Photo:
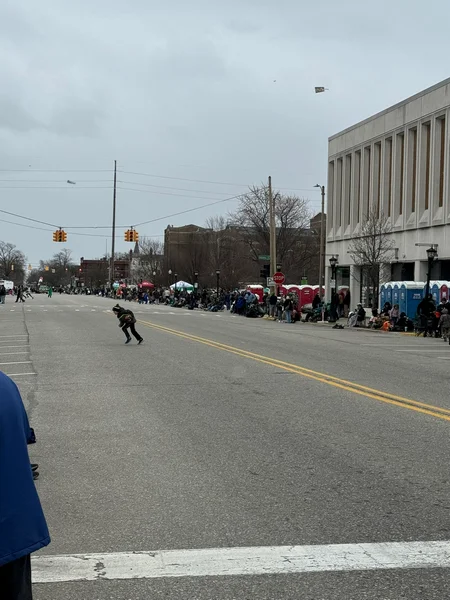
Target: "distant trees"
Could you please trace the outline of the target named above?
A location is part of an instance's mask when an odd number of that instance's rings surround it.
[[[220,269],[220,281],[224,287],[236,287],[244,283],[260,281],[260,269],[265,259],[259,257],[270,254],[270,220],[269,191],[266,185],[250,187],[248,192],[239,198],[237,208],[227,216],[218,216],[207,219],[205,227],[186,226],[185,231],[176,231],[167,236],[166,267],[192,282],[198,271],[200,285],[215,286],[216,271]],[[291,282],[299,281],[305,273],[310,273],[312,278],[318,278],[318,274],[311,274],[317,270],[319,258],[319,236],[317,232],[310,229],[311,213],[308,200],[289,194],[274,191],[277,246],[277,260]]]
[[[258,262],[260,255],[268,255],[270,251],[270,217],[269,190],[267,186],[263,185],[259,187],[251,187],[248,193],[242,196],[239,201],[239,205],[236,211],[230,214],[230,222],[242,231],[242,240],[248,248],[253,261]],[[308,200],[292,195],[286,195],[279,192],[274,192],[275,217],[277,249],[277,260],[284,265],[286,260],[294,264],[298,261],[287,255],[297,250],[305,241],[305,232],[309,227],[309,222],[312,215],[309,207]]]
[[[14,244],[6,242],[0,241],[0,278],[10,280],[17,284],[23,283],[25,276],[25,262],[26,260],[24,255]]]
[[[71,257],[72,255],[72,251],[66,248],[54,254],[52,258],[47,260],[40,260],[39,267],[38,269],[33,269],[28,276],[28,281],[31,283],[37,283],[40,277],[42,277],[44,284],[54,286],[65,286],[70,285],[72,277],[76,275],[77,269]]]

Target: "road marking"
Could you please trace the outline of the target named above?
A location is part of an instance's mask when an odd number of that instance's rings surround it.
[[[13,338],[28,337],[28,334],[17,334],[13,335],[1,335],[0,338]],[[22,340],[17,340],[20,341]]]
[[[25,348],[30,346],[30,344],[14,345],[13,346],[7,345],[1,345],[1,342],[0,345],[0,349],[11,348]]]
[[[12,373],[8,373],[7,376],[10,377],[24,376],[33,375],[37,375],[37,373],[33,372],[30,372],[26,373],[15,373],[17,374]]]
[[[19,364],[29,364],[33,361],[23,361],[19,362],[6,362],[0,363],[0,366],[6,365]]]
[[[450,410],[437,406],[417,401],[372,388],[297,365],[255,353],[235,347],[159,325],[148,321],[138,320],[142,325],[159,330],[192,341],[196,342],[243,357],[288,371],[350,392],[386,403],[418,412],[444,420],[450,421]]]
[[[408,349],[394,350],[395,352],[402,353],[418,353],[423,354],[424,352],[431,353],[439,353],[443,351],[442,349],[424,349],[418,348],[416,349]]]
[[[40,584],[75,581],[116,580],[158,578],[228,576],[240,576],[306,573],[406,569],[449,568],[450,541],[437,541],[433,542],[403,542],[296,546],[219,548],[87,554],[32,556],[33,583]]]
[[[26,352],[5,352],[7,353],[0,352],[0,356],[7,356],[23,354],[29,354],[29,351],[24,351]],[[1,350],[1,345],[0,348]]]

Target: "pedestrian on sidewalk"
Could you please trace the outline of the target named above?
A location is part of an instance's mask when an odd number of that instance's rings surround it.
[[[35,486],[27,448],[27,444],[31,436],[31,431],[26,413],[18,388],[8,376],[0,371],[0,546],[0,596],[2,600],[32,600],[31,567],[30,554],[51,543],[49,533],[38,495]]]
[[[443,307],[441,316],[439,321],[439,325],[441,330],[442,337],[445,343],[449,338],[450,340],[450,315],[447,309]]]
[[[135,328],[136,319],[133,312],[122,307],[117,304],[112,310],[119,320],[119,326],[122,330],[126,336],[126,340],[125,344],[130,343],[131,339],[128,328],[140,345],[143,341],[143,339],[140,335]]]
[[[269,316],[273,318],[277,317],[276,316],[278,299],[274,291],[272,293],[269,298]]]
[[[5,304],[6,293],[6,289],[3,283],[0,286],[0,304]]]
[[[292,320],[293,302],[290,296],[287,296],[284,302],[284,311],[287,324],[292,322]]]

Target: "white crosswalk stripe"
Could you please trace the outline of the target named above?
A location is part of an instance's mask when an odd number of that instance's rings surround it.
[[[115,580],[155,578],[233,576],[243,576],[329,572],[370,571],[404,569],[449,568],[450,541],[433,541],[429,542],[406,542],[260,547],[244,547],[171,550],[148,552],[144,551],[53,556],[49,555],[32,557],[34,583],[49,583],[75,581]]]

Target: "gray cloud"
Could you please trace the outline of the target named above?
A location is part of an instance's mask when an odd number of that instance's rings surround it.
[[[175,177],[247,184],[257,183],[272,174],[275,186],[312,190],[299,193],[319,205],[319,193],[311,185],[326,182],[327,136],[448,76],[447,56],[450,44],[446,31],[450,8],[446,0],[434,0],[433,9],[424,13],[418,0],[410,0],[407,12],[403,4],[380,0],[375,7],[357,0],[319,0],[314,4],[290,0],[228,0],[224,2],[172,0],[166,3],[154,0],[106,0],[67,2],[43,0],[37,5],[28,0],[0,4],[0,147],[9,149],[2,158],[2,169],[61,169],[53,173],[9,171],[0,178],[16,180],[17,189],[1,192],[16,213],[68,224],[108,225],[111,214],[111,168],[115,157],[123,170]],[[122,183],[121,188],[138,188],[142,191],[118,190],[118,223],[127,225],[208,203],[204,200],[164,195],[155,188]],[[18,243],[33,262],[56,251],[47,233],[9,226],[6,232],[0,221],[0,237]],[[243,187],[181,182],[175,180],[120,174],[121,180],[206,191],[200,197],[219,197],[212,192],[237,193]],[[69,246],[76,256],[96,256],[105,251],[105,238],[74,236],[69,234]],[[161,235],[167,222],[182,224],[185,217],[176,217],[140,228],[141,235]],[[20,189],[20,179],[56,180],[55,189]],[[201,224],[208,215],[229,211],[233,203],[189,214],[189,219]],[[325,85],[330,91],[317,97],[313,92],[314,85]],[[67,178],[78,182],[69,189],[64,188]],[[118,251],[129,249],[122,240],[118,240]],[[79,169],[99,170],[80,174]]]

